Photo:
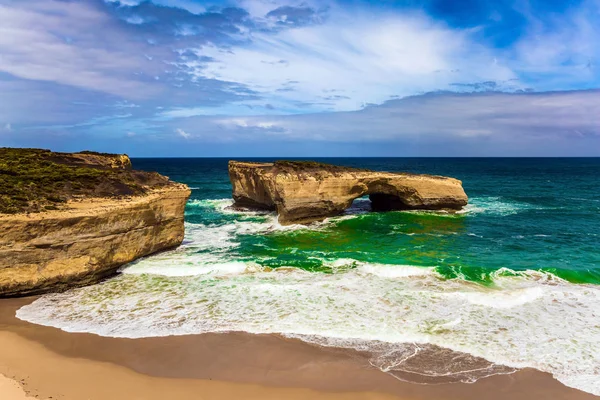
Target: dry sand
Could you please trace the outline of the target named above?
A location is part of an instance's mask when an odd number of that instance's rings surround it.
[[[0,300],[0,373],[14,381],[0,377],[0,400],[25,399],[25,395],[42,399],[87,400],[178,399],[317,399],[329,400],[344,399],[422,399],[501,400],[562,399],[577,400],[598,399],[594,396],[564,386],[547,374],[532,370],[482,379],[473,384],[419,385],[403,382],[372,368],[352,352],[327,350],[293,340],[287,340],[271,335],[253,335],[242,333],[213,334],[141,339],[107,338],[89,334],[75,334],[23,322],[14,317],[15,310],[33,299]]]
[[[393,399],[395,396],[365,393],[323,393],[308,389],[294,388],[269,388],[258,385],[235,383],[220,381],[168,378],[154,377],[138,373],[121,366],[78,358],[71,358],[55,354],[40,344],[26,340],[13,333],[0,332],[0,342],[7,351],[3,351],[0,369],[5,374],[24,382],[24,388],[28,395],[34,398],[49,399],[81,400],[86,399],[94,400],[99,399],[129,400],[138,399],[158,400],[171,399],[337,399]],[[23,391],[13,385],[8,385],[8,391],[0,392],[0,399],[25,399]]]
[[[0,375],[0,399],[5,400],[24,400],[33,399],[33,397],[27,396],[24,390],[21,385],[17,382],[8,378],[3,375]]]

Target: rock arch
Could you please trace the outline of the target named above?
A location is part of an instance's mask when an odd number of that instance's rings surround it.
[[[380,172],[309,162],[296,162],[280,161],[273,163],[256,163],[229,161],[229,174],[233,189],[234,207],[241,208],[258,208],[276,210],[281,224],[307,223],[323,220],[328,217],[338,215],[348,208],[356,198],[369,195],[374,210],[382,211],[416,209],[458,211],[467,204],[468,199],[459,180],[445,177],[403,173]]]

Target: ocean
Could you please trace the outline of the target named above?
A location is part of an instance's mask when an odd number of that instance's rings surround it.
[[[370,365],[398,378],[419,383],[470,382],[483,377],[529,367],[547,372],[566,385],[600,396],[600,158],[334,158],[315,161],[385,171],[402,171],[450,176],[461,179],[470,203],[460,214],[428,212],[371,213],[368,198],[358,198],[345,214],[310,226],[280,226],[272,213],[229,211],[232,200],[226,159],[133,159],[134,168],[159,172],[189,185],[193,192],[186,209],[186,238],[180,248],[142,259],[123,268],[120,275],[97,285],[44,296],[17,311],[20,319],[73,332],[87,332],[105,336],[134,338],[236,331],[287,336],[321,346],[350,349],[367,355]]]

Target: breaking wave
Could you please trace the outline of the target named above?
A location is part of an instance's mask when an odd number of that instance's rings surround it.
[[[313,273],[295,268],[268,269],[248,262],[225,262],[186,267],[176,261],[171,265],[165,264],[169,257],[163,259],[163,268],[152,258],[124,270],[125,274],[99,285],[44,296],[18,311],[17,316],[26,321],[55,327],[71,332],[88,332],[106,336],[132,338],[234,331],[281,334],[319,344],[350,348],[370,352],[369,362],[387,372],[393,372],[407,380],[406,370],[407,354],[431,345],[469,355],[477,359],[478,373],[467,374],[463,367],[451,378],[468,382],[495,371],[529,367],[548,372],[567,385],[596,394],[600,393],[600,290],[592,285],[575,285],[553,276],[532,271],[524,272],[504,271],[496,275],[493,286],[489,287],[458,279],[446,280],[431,267],[379,265],[349,260],[338,261],[339,272],[329,274]]]

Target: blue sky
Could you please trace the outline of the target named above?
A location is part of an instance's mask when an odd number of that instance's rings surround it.
[[[267,0],[207,1],[187,0],[0,0],[0,146],[45,147],[61,151],[92,150],[127,153],[134,156],[305,156],[600,156],[600,0],[564,1],[491,0],[317,1]]]

